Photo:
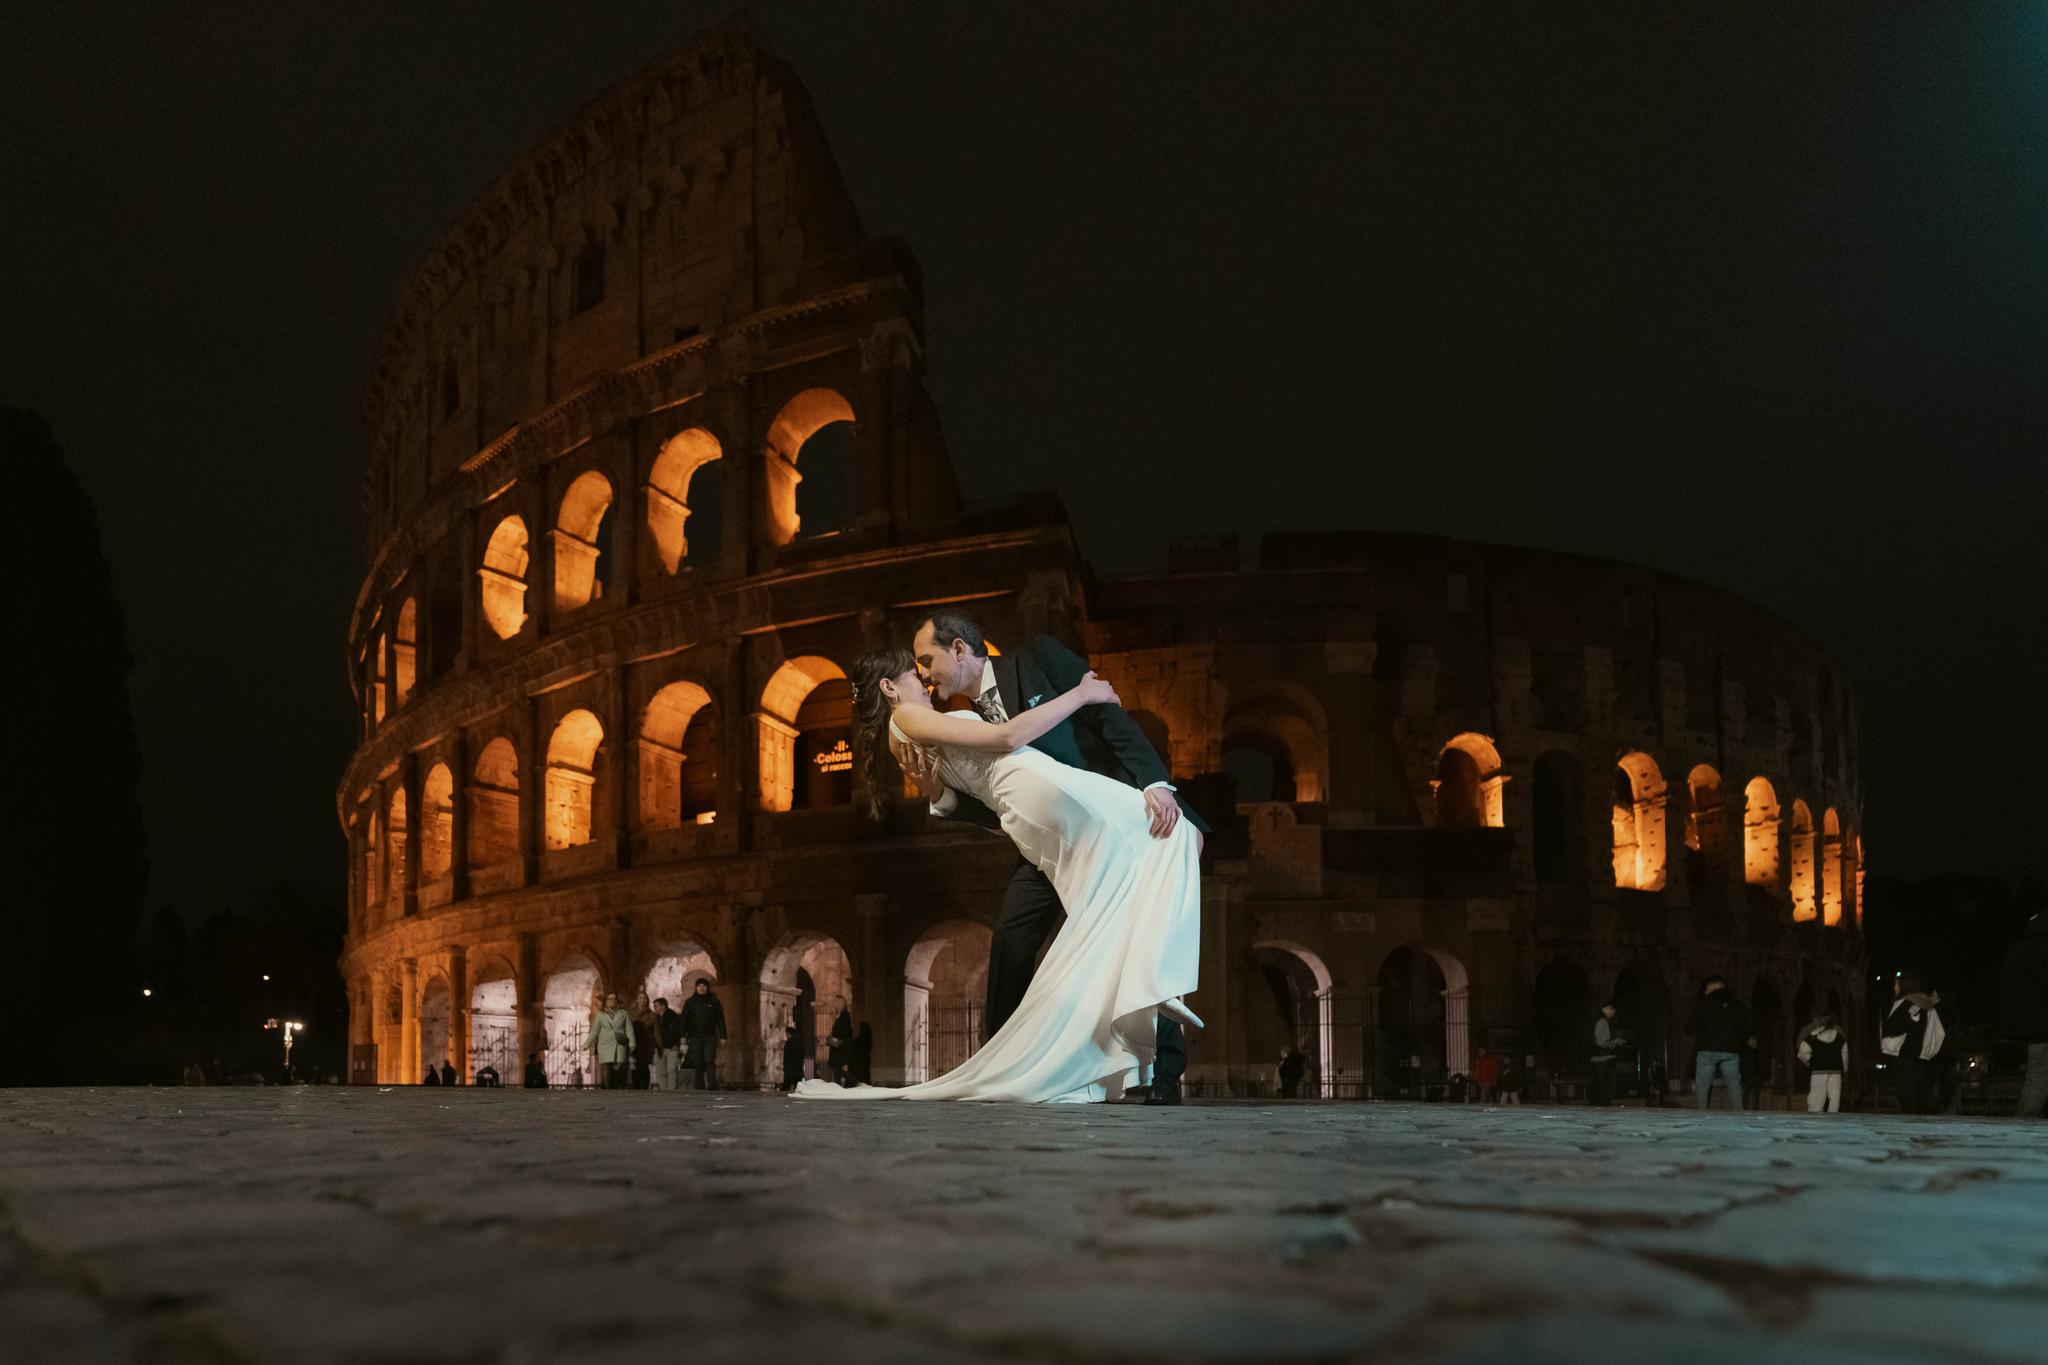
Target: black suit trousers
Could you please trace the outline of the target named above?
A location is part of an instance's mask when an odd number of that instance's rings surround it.
[[[1049,878],[1030,862],[1021,862],[1006,887],[999,919],[992,936],[983,1026],[985,1043],[1018,1008],[1034,975],[1040,950],[1063,921],[1065,910]],[[1184,1030],[1178,1022],[1161,1016],[1157,1021],[1155,1077],[1177,1081],[1186,1070]]]

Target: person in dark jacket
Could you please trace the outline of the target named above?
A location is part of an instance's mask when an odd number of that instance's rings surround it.
[[[1901,1113],[1916,1114],[1929,1112],[1932,1070],[1923,1055],[1939,995],[1925,992],[1917,975],[1906,973],[1894,977],[1892,1003],[1881,1028],[1881,1050],[1890,1057],[1886,1065],[1893,1075],[1895,1095]]]
[[[691,997],[685,1002],[682,1012],[682,1030],[687,1041],[694,1088],[701,1090],[718,1088],[716,1065],[718,1045],[727,1038],[726,1023],[721,1002],[711,989],[708,981],[701,978],[695,983]]]
[[[431,1086],[439,1086],[441,1082],[439,1074],[435,1067],[430,1064],[424,1068],[421,1084]]]
[[[843,1086],[847,1084],[846,1074],[850,1056],[849,1049],[854,1037],[854,1029],[849,1005],[843,999],[827,1040],[828,1056],[828,1069],[831,1079]]]
[[[525,1061],[522,1084],[524,1088],[547,1089],[549,1084],[545,1069],[539,1053],[531,1053]]]
[[[1591,1074],[1587,1094],[1588,1107],[1605,1107],[1612,1104],[1615,1091],[1615,1076],[1618,1053],[1624,1037],[1614,1026],[1616,1007],[1611,1000],[1603,1003],[1592,1024]]]
[[[450,1062],[444,1061],[440,1066],[441,1082],[443,1086],[451,1087],[459,1085],[457,1073]]]
[[[864,1022],[859,1025],[854,1039],[844,1048],[846,1077],[843,1084],[850,1088],[857,1085],[872,1084],[872,1066],[873,1030],[871,1024]]]
[[[2021,937],[2004,956],[1999,980],[1998,1003],[2001,1031],[2009,1038],[2027,1043],[2027,1068],[2015,1114],[2023,1118],[2040,1118],[2048,1106],[2048,911],[2038,911],[2029,919]]]
[[[1725,1083],[1729,1108],[1736,1110],[1744,1108],[1740,1059],[1743,1050],[1756,1044],[1750,1032],[1747,1009],[1728,991],[1726,979],[1717,975],[1707,977],[1690,1025],[1695,1044],[1695,1089],[1698,1109],[1708,1109],[1713,1081],[1718,1073]]]
[[[792,1091],[803,1078],[804,1048],[802,1038],[796,1025],[792,1023],[786,1026],[785,1038],[782,1049],[782,1077],[779,1087],[784,1092]]]
[[[1277,1072],[1281,1098],[1292,1099],[1298,1097],[1300,1085],[1306,1071],[1306,1061],[1297,1049],[1289,1048],[1282,1051]]]
[[[1799,1061],[1809,1067],[1809,1078],[1808,1113],[1840,1113],[1843,1078],[1847,1068],[1847,1041],[1832,1014],[1823,1012],[1816,1015],[1799,1039],[1797,1054]]]
[[[680,1088],[680,1069],[684,1038],[682,1014],[670,1009],[667,999],[663,997],[654,1001],[652,1024],[655,1048],[651,1071],[652,1087],[657,1090],[672,1091]]]

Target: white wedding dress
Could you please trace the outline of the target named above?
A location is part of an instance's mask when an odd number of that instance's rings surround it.
[[[1199,859],[1196,833],[1187,820],[1178,821],[1167,839],[1154,839],[1142,793],[1122,782],[1062,763],[1030,747],[1006,753],[941,746],[934,751],[942,780],[988,805],[1024,856],[1050,878],[1068,915],[1048,949],[1018,1009],[974,1056],[939,1078],[905,1088],[843,1087],[829,1081],[805,1080],[794,1090],[797,1098],[1087,1102],[1111,1097],[1135,1081],[1155,1050],[1156,1005],[1196,989],[1200,934]]]

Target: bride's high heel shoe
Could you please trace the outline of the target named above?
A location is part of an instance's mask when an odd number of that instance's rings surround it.
[[[1173,997],[1159,1003],[1157,1007],[1160,1013],[1180,1023],[1183,1027],[1198,1030],[1205,1029],[1204,1021],[1188,1008],[1181,997]]]

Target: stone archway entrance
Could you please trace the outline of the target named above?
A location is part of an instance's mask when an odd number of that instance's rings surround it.
[[[1638,1086],[1668,1089],[1673,1072],[1671,995],[1655,963],[1640,962],[1623,969],[1617,977],[1613,995],[1618,1025],[1629,1034],[1635,1049],[1634,1083]]]
[[[469,1053],[473,1084],[476,1072],[488,1066],[496,1071],[502,1085],[519,1085],[523,1074],[523,1059],[519,1054],[517,989],[508,969],[499,966],[489,978],[476,983],[471,992],[469,1020]]]
[[[1537,1054],[1545,1072],[1553,1080],[1575,1081],[1584,1077],[1589,1067],[1596,1001],[1590,979],[1579,965],[1561,957],[1547,964],[1536,978],[1532,1011]]]
[[[1306,1064],[1301,1096],[1335,1097],[1340,1071],[1347,1074],[1362,1070],[1362,1058],[1354,1054],[1340,1059],[1340,1045],[1334,1025],[1333,978],[1319,955],[1296,943],[1270,939],[1253,945],[1254,960],[1264,980],[1265,991],[1257,992],[1249,1027],[1251,1057],[1262,1070],[1270,1063],[1277,1069],[1283,1049],[1299,1050]]]
[[[904,992],[904,1055],[905,1083],[912,1084],[942,1076],[980,1050],[991,932],[987,926],[964,920],[949,920],[929,928],[911,949],[906,960]]]
[[[1382,965],[1378,977],[1378,1009],[1375,1054],[1375,1091],[1419,1099],[1439,1090],[1451,1075],[1469,1075],[1469,977],[1461,961],[1447,953],[1420,944],[1396,948]]]
[[[761,1085],[771,1089],[780,1077],[786,1027],[794,1024],[808,1073],[815,1078],[830,1076],[826,1064],[830,1029],[841,1007],[851,1010],[853,980],[849,956],[835,939],[820,933],[802,932],[791,935],[765,958],[760,979]]]
[[[422,1081],[429,1067],[438,1074],[442,1065],[451,1060],[450,1047],[452,1034],[453,1002],[447,979],[437,975],[429,980],[423,988],[420,1009],[420,1064]]]
[[[589,1071],[591,1063],[586,1046],[593,1014],[594,999],[600,989],[600,973],[589,959],[577,953],[562,960],[548,976],[543,992],[543,1012],[546,1046],[544,1065],[550,1087],[572,1087],[597,1083]]]

